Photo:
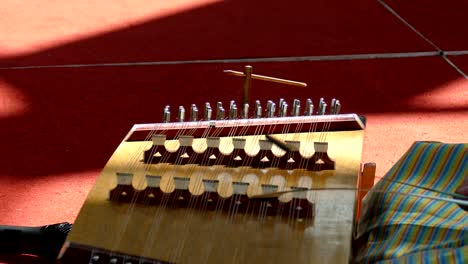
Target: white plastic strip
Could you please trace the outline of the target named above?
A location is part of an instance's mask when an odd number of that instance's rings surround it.
[[[133,174],[131,173],[124,173],[118,172],[116,173],[117,179],[117,184],[120,185],[132,185]]]
[[[160,187],[161,176],[146,175],[147,186],[149,187],[153,187],[155,188]]]

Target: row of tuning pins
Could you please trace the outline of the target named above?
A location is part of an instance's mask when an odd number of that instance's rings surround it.
[[[187,121],[194,121],[203,120],[207,121],[215,119],[218,120],[223,120],[227,118],[232,119],[237,119],[241,118],[245,119],[250,118],[250,107],[248,103],[243,104],[242,109],[238,109],[237,104],[232,100],[227,111],[223,106],[222,102],[217,102],[216,107],[216,117],[213,116],[214,112],[209,102],[205,103],[205,106],[203,119],[199,119],[199,109],[195,104],[191,104],[189,116]],[[311,99],[307,99],[305,103],[305,108],[302,113],[300,100],[294,98],[290,113],[290,116],[306,116],[331,114],[336,115],[340,113],[341,107],[340,101],[334,98],[331,100],[331,104],[327,113],[328,104],[325,102],[324,98],[320,98],[316,113],[315,111],[314,105]],[[287,117],[289,105],[282,97],[278,103],[278,112],[276,111],[277,107],[277,104],[271,100],[268,100],[264,111],[260,101],[256,99],[253,112],[253,118],[260,118],[264,117],[268,118],[277,117]],[[178,110],[177,121],[182,122],[186,121],[186,111],[184,106],[179,106]],[[171,122],[171,117],[170,106],[166,105],[164,109],[163,114],[163,122]]]

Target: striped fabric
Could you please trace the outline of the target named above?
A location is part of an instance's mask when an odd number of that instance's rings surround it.
[[[357,254],[355,261],[361,263],[468,263],[468,213],[455,204],[431,199],[388,193],[378,193],[370,192],[364,199],[362,216],[357,229],[357,237],[368,237],[367,241]],[[454,193],[468,175],[468,165],[467,144],[447,144],[435,142],[416,142],[385,176],[385,178],[427,187],[438,190]],[[435,192],[413,187],[399,183],[381,180],[373,187],[379,190],[407,192],[452,198]]]

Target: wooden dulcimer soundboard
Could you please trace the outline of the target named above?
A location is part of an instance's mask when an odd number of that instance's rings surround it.
[[[264,109],[258,100],[252,112],[245,104],[238,116],[235,102],[231,102],[227,112],[219,102],[213,110],[206,104],[204,118],[199,118],[197,106],[192,105],[186,121],[184,108],[180,106],[176,122],[171,122],[169,107],[164,108],[164,119],[161,123],[135,125],[113,154],[87,198],[62,251],[60,258],[61,263],[126,263],[346,263],[350,260],[356,191],[338,191],[333,190],[292,192],[275,199],[263,200],[249,199],[254,195],[286,190],[315,188],[356,187],[362,149],[364,122],[356,114],[341,114],[339,101],[333,100],[330,107],[321,99],[315,112],[311,99],[306,101],[303,109],[299,100],[295,99],[289,112],[285,100],[280,100],[277,112],[275,103],[269,100]]]

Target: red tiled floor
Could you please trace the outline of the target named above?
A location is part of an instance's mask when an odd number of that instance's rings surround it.
[[[0,71],[4,81],[0,89],[8,85],[15,88],[23,97],[23,103],[27,105],[23,113],[2,116],[0,126],[10,128],[0,131],[0,144],[5,155],[2,159],[3,164],[0,168],[1,179],[0,192],[9,196],[8,203],[0,209],[1,223],[17,223],[40,224],[55,220],[67,220],[72,221],[77,212],[67,209],[66,203],[71,202],[70,208],[78,209],[85,195],[76,191],[86,192],[91,187],[92,181],[133,123],[160,121],[162,107],[168,103],[175,108],[180,104],[212,102],[241,98],[242,79],[222,74],[223,69],[241,70],[242,64],[212,64],[130,67],[107,67],[64,69],[20,70],[6,70]],[[253,81],[252,98],[275,99],[282,97],[286,99],[311,97],[315,100],[322,96],[326,98],[337,97],[343,102],[343,112],[355,112],[368,115],[364,161],[377,162],[379,175],[383,174],[415,140],[463,141],[468,124],[465,117],[468,109],[459,98],[462,92],[468,90],[468,83],[455,71],[439,57],[426,58],[284,63],[255,63],[253,72],[307,82],[310,86],[305,89]]]
[[[0,131],[0,144],[9,155],[3,159],[9,166],[0,167],[0,172],[10,175],[26,176],[55,174],[67,171],[94,170],[102,167],[114,148],[134,123],[160,122],[162,107],[168,103],[175,110],[179,104],[189,106],[192,102],[201,105],[208,100],[213,104],[218,101],[241,100],[242,79],[223,74],[224,69],[242,70],[242,64],[206,64],[202,65],[180,65],[125,67],[68,68],[33,70],[0,70],[4,80],[3,87],[12,87],[22,96],[25,109],[18,114],[6,114],[0,121],[0,125],[11,129]],[[425,58],[281,63],[253,63],[256,73],[307,82],[309,86],[305,88],[290,87],[254,80],[251,95],[252,99],[278,99],[283,96],[286,100],[311,97],[316,101],[321,97],[329,99],[336,97],[343,101],[343,112],[354,112],[362,114],[392,114],[466,111],[467,107],[460,99],[467,82],[459,81],[460,75],[438,56]],[[82,159],[84,153],[97,146],[101,146],[92,159]],[[22,155],[25,151],[41,155]],[[47,160],[42,160],[42,155],[49,156]],[[23,166],[24,161],[32,166]],[[75,132],[79,129],[79,137]]]
[[[458,56],[449,56],[449,59],[459,68],[467,75],[468,75],[468,55],[460,55]]]
[[[1,0],[0,33],[6,37],[0,38],[0,56],[10,54],[22,54],[34,52],[61,45],[92,36],[101,34],[115,30],[126,28],[143,22],[152,19],[164,18],[181,12],[185,12],[222,1],[223,0],[179,0],[175,1],[159,0],[135,0],[117,3],[111,0],[89,1],[31,1]]]
[[[280,1],[268,1],[264,0],[254,1],[243,0],[218,2],[165,17],[160,17],[94,36],[84,38],[26,55],[18,56],[11,54],[0,59],[0,66],[39,64],[50,64],[176,60],[228,58],[298,56],[341,54],[433,51],[434,49],[410,30],[374,0],[364,0],[357,4],[351,1],[330,0],[326,1],[314,1],[302,0],[290,5]],[[99,16],[76,16],[66,24],[56,23],[46,23],[46,27],[58,27],[57,32],[66,32],[67,28],[85,23],[94,24],[85,19],[99,19]],[[20,34],[37,35],[42,35],[40,30],[28,31],[28,27],[22,26],[25,31]],[[98,8],[84,11],[77,8],[78,12],[105,12]],[[40,17],[44,20],[53,19],[55,14]],[[31,20],[23,23],[39,23]],[[47,7],[37,7],[42,10]]]
[[[410,1],[404,0],[384,0],[387,4],[437,46],[443,50],[468,50],[468,24],[467,19],[468,1],[464,0],[454,0],[442,2],[435,0],[414,0]]]

